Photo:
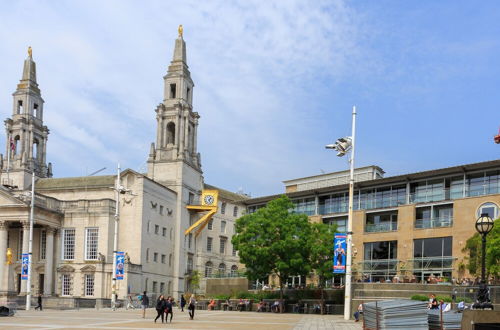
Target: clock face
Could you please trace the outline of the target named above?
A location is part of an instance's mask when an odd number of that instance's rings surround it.
[[[204,201],[206,205],[209,205],[213,204],[214,200],[214,197],[211,195],[205,195],[204,200]]]

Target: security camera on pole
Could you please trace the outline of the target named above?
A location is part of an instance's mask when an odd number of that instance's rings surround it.
[[[356,108],[357,107],[353,106],[352,115],[352,136],[350,137],[339,138],[334,144],[330,144],[325,147],[328,149],[333,149],[337,151],[337,156],[341,157],[351,150],[351,156],[349,160],[350,164],[349,196],[347,228],[347,240],[346,263],[345,295],[344,310],[344,320],[350,320],[351,298],[351,281],[352,273],[351,269],[352,259],[352,233],[353,211],[354,176],[355,134]]]

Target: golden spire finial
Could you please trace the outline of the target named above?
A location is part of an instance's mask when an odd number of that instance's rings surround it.
[[[32,49],[30,45],[28,48],[28,53],[29,57],[32,57]]]
[[[178,30],[178,34],[179,38],[182,38],[183,36],[183,28],[182,23],[180,26],[179,24]]]

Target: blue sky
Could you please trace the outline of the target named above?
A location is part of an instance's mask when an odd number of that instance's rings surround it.
[[[13,92],[20,77],[27,47],[31,44],[38,71],[38,80],[45,102],[44,122],[49,127],[48,156],[56,177],[85,175],[106,166],[105,174],[112,174],[118,160],[124,167],[142,171],[156,133],[155,106],[162,101],[163,76],[171,59],[178,24],[183,24],[189,65],[195,85],[194,108],[201,116],[198,136],[205,182],[233,191],[240,189],[256,197],[284,191],[281,181],[349,168],[347,162],[323,146],[350,133],[352,104],[358,107],[356,166],[379,165],[387,172],[387,176],[489,160],[500,158],[500,146],[492,143],[500,125],[500,3],[496,1],[207,1],[9,1],[0,0],[0,117],[11,117]]]

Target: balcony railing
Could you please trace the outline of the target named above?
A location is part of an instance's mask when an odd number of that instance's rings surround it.
[[[453,261],[457,258],[450,256],[445,256],[441,257],[429,257],[415,258],[411,260],[413,263],[413,271],[420,271],[445,270],[449,270],[453,268]]]
[[[365,227],[365,232],[382,232],[397,231],[397,222],[383,222],[385,223],[373,224],[366,224]]]
[[[380,272],[392,272],[397,270],[397,266],[399,261],[398,259],[376,259],[372,260],[366,260],[359,263],[363,273]]]
[[[415,222],[415,228],[421,229],[432,228],[451,227],[453,224],[453,218],[451,217],[436,217],[438,218],[422,219],[417,219]]]

